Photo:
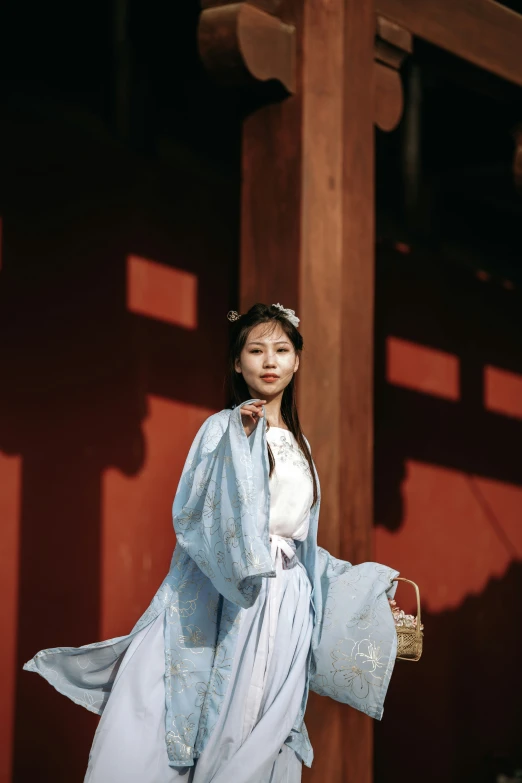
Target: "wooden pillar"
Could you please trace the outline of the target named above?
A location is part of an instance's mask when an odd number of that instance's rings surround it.
[[[311,443],[321,480],[322,496],[319,542],[334,554],[352,562],[371,559],[372,513],[372,416],[374,225],[374,192],[373,66],[375,21],[371,4],[350,0],[334,0],[330,2],[295,2],[290,19],[296,26],[298,45],[297,93],[281,104],[267,106],[250,116],[244,124],[241,253],[241,311],[258,301],[278,302],[295,309],[301,319],[305,347],[299,381],[299,407],[304,429]],[[305,773],[304,780],[337,783],[370,783],[372,776],[372,719],[312,693],[306,719],[315,752],[314,769]]]
[[[240,305],[241,313],[258,300],[294,308],[301,319],[305,348],[299,376],[299,408],[304,430],[311,443],[321,482],[323,496],[318,541],[333,554],[354,563],[371,558],[372,520],[372,408],[374,243],[374,55],[375,17],[372,3],[348,0],[259,0],[251,3],[278,17],[285,29],[292,28],[295,45],[295,93],[285,100],[259,109],[246,118],[243,128]],[[370,783],[372,776],[372,721],[368,717],[334,701],[311,694],[306,719],[315,753],[314,769],[305,772],[304,780],[334,783]],[[223,4],[222,14],[237,14],[239,5]],[[243,64],[251,59],[247,42],[240,48]],[[208,42],[210,16],[204,23]],[[218,38],[226,37],[221,25]]]

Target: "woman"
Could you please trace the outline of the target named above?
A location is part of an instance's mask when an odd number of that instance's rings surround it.
[[[73,701],[102,716],[93,742],[85,781],[89,783],[168,783],[185,780],[191,783],[298,783],[303,763],[310,766],[313,755],[303,720],[309,689],[349,704],[379,720],[396,656],[396,630],[388,600],[393,598],[398,572],[373,562],[354,566],[331,556],[316,544],[320,499],[319,484],[308,442],[302,434],[297,413],[294,382],[303,346],[296,314],[280,305],[257,304],[244,315],[228,314],[233,323],[230,346],[230,376],[233,406],[207,418],[191,446],[174,500],[173,515],[177,541],[169,572],[150,606],[129,635],[78,648],[56,648],[39,652],[24,668],[38,672]]]

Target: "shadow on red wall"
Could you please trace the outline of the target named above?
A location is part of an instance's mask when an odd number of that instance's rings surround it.
[[[4,229],[0,308],[2,312],[0,450],[21,459],[21,486],[19,531],[9,578],[18,592],[18,634],[14,670],[16,679],[13,781],[82,781],[97,718],[69,703],[40,678],[21,670],[22,664],[41,648],[61,645],[76,646],[100,639],[104,589],[101,558],[103,500],[102,477],[107,468],[115,468],[126,476],[138,476],[148,456],[143,431],[149,395],[205,410],[223,407],[223,372],[227,335],[226,312],[236,304],[237,180],[199,174],[181,162],[173,167],[135,158],[81,121],[26,104],[2,122],[2,148],[11,152],[1,180]],[[183,328],[127,311],[127,258],[130,254],[153,260],[161,265],[189,272],[197,279],[196,328]],[[187,451],[174,432],[164,433],[171,444],[172,472],[163,491],[171,502],[178,479],[175,470]],[[165,548],[155,576],[159,585],[171,556],[173,537],[167,502],[161,519]],[[153,595],[141,595],[142,611]],[[9,484],[4,491],[18,491]]]
[[[517,663],[522,657],[520,597],[522,593],[522,427],[519,392],[522,367],[521,292],[477,277],[472,271],[414,254],[402,254],[380,246],[377,260],[376,471],[375,494],[377,560],[394,566],[419,583],[424,601],[425,651],[420,663],[397,662],[392,678],[383,721],[376,725],[375,782],[392,783],[404,780],[405,775],[430,783],[469,781],[487,783],[514,764],[521,749],[522,703],[522,673]],[[390,364],[390,340],[424,348],[429,354],[427,365],[417,361],[403,368],[403,378]],[[442,390],[439,376],[429,376],[429,356],[436,362],[456,358],[458,365],[458,395],[452,394],[453,377]],[[484,384],[488,365],[500,369],[504,410],[494,404]]]

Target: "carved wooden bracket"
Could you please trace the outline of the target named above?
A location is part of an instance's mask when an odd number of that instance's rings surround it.
[[[290,95],[296,92],[296,31],[293,25],[282,21],[278,15],[282,0],[202,0],[203,9],[199,20],[198,39],[200,56],[207,70],[222,84],[237,85],[275,80],[282,84]],[[375,124],[385,132],[395,128],[402,115],[404,99],[399,69],[404,59],[412,50],[412,35],[406,30],[379,15],[376,19],[376,30],[374,56]]]
[[[399,69],[406,56],[412,52],[412,34],[385,18],[378,15],[376,22],[376,31],[374,55],[375,124],[383,131],[391,131],[397,126],[402,116],[404,102],[402,82]]]
[[[256,81],[278,80],[290,94],[296,92],[296,50],[295,27],[285,23],[274,14],[277,4],[274,0],[265,0],[234,2],[203,0],[203,10],[200,17],[198,31],[199,52],[205,67],[222,83],[238,85]]]

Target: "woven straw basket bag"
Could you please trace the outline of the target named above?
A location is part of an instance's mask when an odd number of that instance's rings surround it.
[[[421,615],[420,596],[419,589],[416,583],[405,578],[397,577],[393,581],[401,581],[409,583],[415,588],[417,601],[417,623],[416,628],[412,628],[401,626],[396,626],[397,636],[397,658],[403,660],[414,661],[418,661],[422,655],[423,645],[423,634],[421,630]]]

